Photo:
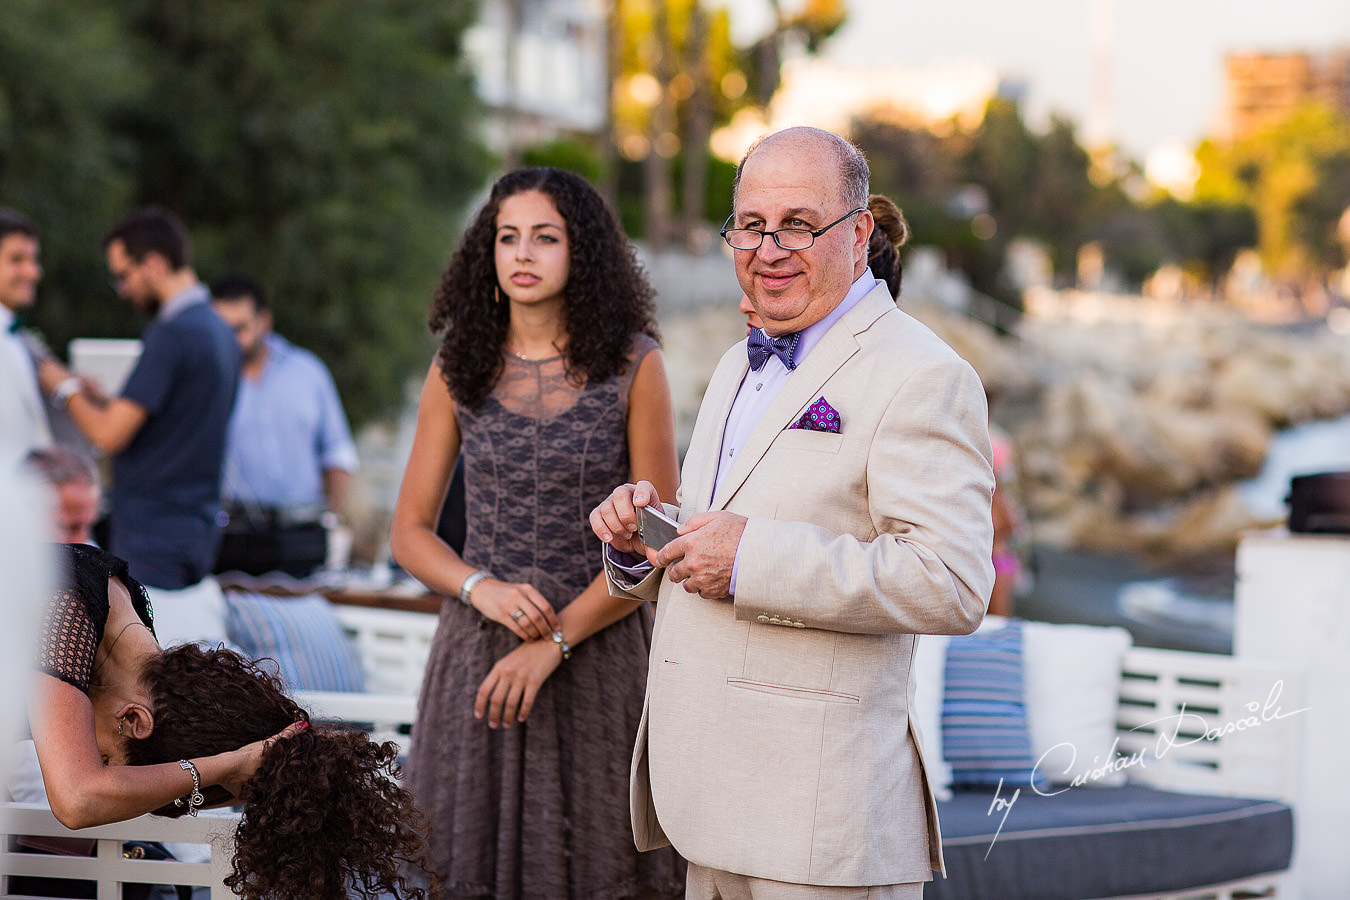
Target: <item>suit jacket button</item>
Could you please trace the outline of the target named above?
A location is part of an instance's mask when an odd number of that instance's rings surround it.
[[[766,623],[770,621],[768,616],[762,614],[757,617],[757,621]]]
[[[775,616],[769,618],[769,623],[772,624],[779,625],[783,624],[782,620],[779,617]]]
[[[793,623],[794,627],[801,628],[806,628],[806,624],[800,621],[797,621]]]

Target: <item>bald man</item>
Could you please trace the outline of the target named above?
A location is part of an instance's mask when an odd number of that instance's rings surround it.
[[[658,601],[643,722],[634,755],[631,790],[634,834],[640,849],[671,843],[689,862],[689,898],[917,898],[942,862],[936,808],[911,707],[913,657],[920,633],[963,634],[975,630],[985,613],[992,584],[992,473],[984,393],[976,373],[933,333],[898,308],[887,287],[867,268],[869,172],[861,152],[834,134],[800,127],[768,136],[751,148],[737,170],[732,214],[723,229],[747,301],[762,325],[724,355],[703,398],[676,498],[659,497],[651,484],[622,485],[590,515],[592,527],[606,547],[606,570],[615,595]],[[636,509],[661,503],[680,523],[679,536],[658,550],[642,543]]]

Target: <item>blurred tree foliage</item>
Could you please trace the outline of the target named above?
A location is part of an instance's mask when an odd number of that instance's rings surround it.
[[[943,248],[949,265],[964,272],[976,290],[1015,303],[1018,294],[1005,279],[1008,244],[1015,237],[1032,238],[1047,249],[1057,282],[1073,283],[1078,252],[1086,243],[1099,242],[1110,267],[1134,287],[1164,264],[1176,264],[1217,290],[1240,249],[1259,245],[1272,272],[1319,273],[1344,263],[1334,232],[1337,220],[1350,202],[1350,123],[1323,107],[1309,107],[1266,133],[1234,145],[1202,144],[1197,155],[1202,169],[1193,200],[1184,201],[1158,191],[1138,200],[1138,167],[1126,165],[1104,175],[1077,140],[1070,122],[1054,117],[1043,135],[1029,130],[1015,101],[995,97],[978,126],[964,130],[954,121],[935,130],[875,117],[854,122],[853,137],[870,156],[875,190],[891,194],[903,207],[918,242]]]
[[[964,272],[975,289],[1010,303],[1019,303],[1016,288],[1006,280],[1004,260],[1010,241],[1017,237],[1034,238],[1047,248],[1056,274],[1065,279],[1073,277],[1078,250],[1121,203],[1121,193],[1095,185],[1090,177],[1091,159],[1078,143],[1070,122],[1054,117],[1046,134],[1038,134],[1027,128],[1016,101],[996,97],[989,102],[979,126],[964,131],[953,121],[941,136],[926,128],[877,119],[856,121],[852,136],[868,155],[873,171],[873,189],[897,198],[912,226],[917,242],[943,247],[950,265]]]
[[[1312,103],[1295,110],[1289,117],[1248,138],[1232,143],[1204,142],[1196,153],[1201,172],[1196,187],[1196,200],[1216,207],[1249,207],[1259,225],[1259,250],[1267,271],[1295,282],[1345,263],[1344,250],[1335,237],[1336,222],[1350,203],[1350,117],[1325,105]]]
[[[719,192],[725,180],[725,163],[710,156],[709,139],[714,129],[732,121],[738,111],[767,106],[778,86],[784,45],[793,40],[809,53],[817,53],[845,21],[847,6],[844,0],[813,0],[785,5],[778,0],[769,0],[773,21],[767,33],[750,46],[736,46],[731,38],[729,5],[700,0],[615,0],[611,17],[613,88],[611,98],[611,141],[614,152],[604,178],[616,188],[626,228],[657,246],[682,234],[696,248],[699,228],[706,223],[720,223],[726,214],[727,194]]]
[[[615,68],[611,102],[611,141],[616,150],[613,172],[607,173],[616,187],[627,228],[659,243],[678,232],[672,220],[678,210],[686,230],[705,218],[704,199],[708,182],[708,141],[712,130],[755,101],[749,90],[751,58],[731,41],[729,10],[725,6],[711,9],[706,0],[616,0],[611,40],[615,42]],[[679,159],[679,191],[674,190],[673,162]],[[639,182],[633,183],[631,165],[641,165]]]
[[[331,366],[352,420],[361,422],[402,404],[406,376],[425,365],[431,345],[424,326],[429,299],[454,240],[460,208],[481,185],[491,163],[473,128],[479,117],[472,81],[461,51],[461,36],[476,12],[472,0],[233,0],[128,0],[122,2],[11,0],[0,37],[0,201],[26,210],[43,226],[46,273],[36,321],[60,349],[72,335],[133,335],[139,327],[107,286],[98,240],[107,227],[132,205],[158,201],[182,215],[194,237],[196,268],[205,281],[235,269],[255,273],[273,294],[278,331],[314,350]]]

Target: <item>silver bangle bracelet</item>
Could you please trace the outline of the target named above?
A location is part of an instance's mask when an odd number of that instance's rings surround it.
[[[464,605],[472,608],[471,598],[471,594],[474,588],[483,580],[494,577],[491,573],[484,569],[478,569],[465,578],[460,587],[459,592],[459,599]]]
[[[180,760],[179,764],[182,769],[190,773],[193,781],[193,790],[184,798],[178,798],[174,800],[174,806],[183,807],[186,799],[187,814],[195,818],[198,814],[198,809],[204,804],[204,797],[200,790],[200,782],[199,773],[195,765],[190,760]]]

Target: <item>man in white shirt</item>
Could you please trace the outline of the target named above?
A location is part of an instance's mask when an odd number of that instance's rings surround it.
[[[20,329],[16,314],[34,304],[42,271],[39,261],[39,235],[34,223],[13,210],[0,207],[0,465],[8,472],[32,449],[51,445],[51,432],[36,377],[33,355]]]

